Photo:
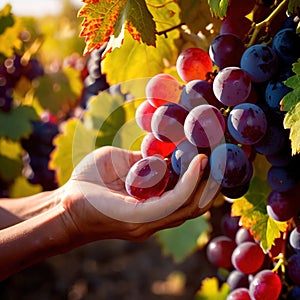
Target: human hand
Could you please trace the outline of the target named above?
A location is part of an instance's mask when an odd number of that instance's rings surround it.
[[[141,153],[108,146],[99,148],[84,158],[74,170],[71,178],[63,188],[64,192],[63,205],[73,225],[71,231],[74,238],[81,243],[102,239],[114,238],[137,241],[144,240],[157,231],[166,228],[178,226],[188,219],[197,217],[207,211],[211,204],[214,196],[215,186],[211,186],[207,189],[207,181],[200,181],[208,158],[202,154],[197,156],[192,162],[189,168],[179,181],[173,190],[166,192],[159,197],[154,197],[141,202],[128,195],[125,189],[125,178],[131,166],[141,158]]]

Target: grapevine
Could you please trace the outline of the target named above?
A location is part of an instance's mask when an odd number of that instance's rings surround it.
[[[170,236],[176,235],[177,227],[167,232],[157,232],[156,237],[164,251],[180,262],[197,250],[204,251],[208,261],[216,270],[215,277],[203,280],[193,295],[194,300],[201,299],[298,299],[300,280],[299,170],[300,162],[299,93],[300,59],[299,55],[300,43],[299,0],[266,1],[254,0],[241,5],[238,0],[210,1],[198,5],[193,1],[120,1],[116,7],[113,1],[85,1],[78,13],[82,28],[77,38],[82,42],[80,52],[68,53],[59,63],[49,62],[43,52],[43,37],[26,29],[12,13],[9,5],[2,7],[0,17],[10,21],[0,28],[0,45],[10,33],[12,43],[5,49],[0,49],[0,197],[17,197],[57,188],[67,181],[73,169],[85,155],[98,147],[112,145],[141,151],[143,158],[131,168],[124,182],[129,195],[137,198],[137,206],[174,188],[196,156],[203,153],[210,159],[200,184],[217,186],[202,203],[209,210],[198,219],[208,224],[213,221],[212,211],[224,209],[225,213],[218,224],[219,234],[199,228],[198,237],[205,234],[210,238],[199,246],[196,237],[192,246],[180,253],[170,250]],[[211,291],[207,291],[214,281],[218,283]],[[136,8],[139,7],[142,18],[137,17]],[[6,125],[19,122],[16,128]],[[178,238],[184,243],[185,233]],[[105,5],[113,7],[108,13]],[[203,10],[203,18],[198,20]]]

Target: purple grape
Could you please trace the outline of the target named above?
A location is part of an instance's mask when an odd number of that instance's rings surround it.
[[[294,250],[299,251],[300,249],[300,230],[299,232],[300,227],[296,227],[290,232],[289,241],[289,242],[291,246]]]
[[[230,288],[230,290],[234,290],[238,288],[248,288],[249,286],[249,276],[237,270],[232,270],[228,276],[226,281]]]
[[[258,142],[265,135],[267,128],[267,120],[264,111],[258,106],[254,104],[248,103],[243,103],[234,107],[229,114],[227,121],[228,130],[232,137],[238,142],[242,144],[248,145],[252,145]]]
[[[203,104],[198,106],[191,110],[186,118],[184,125],[184,130],[186,137],[189,141],[189,142],[198,147],[204,148],[208,147],[212,147],[216,145],[221,142],[222,138],[224,138],[225,125],[225,121],[223,116],[219,110],[215,107],[211,105],[207,104]]]
[[[211,173],[213,178],[223,187],[229,188],[234,187],[241,186],[250,180],[253,174],[253,169],[252,165],[249,161],[244,151],[238,146],[234,144],[227,143],[217,146],[212,152],[210,158]]]
[[[245,102],[250,94],[251,90],[251,79],[245,71],[238,67],[226,67],[219,72],[215,78],[213,82],[213,90],[216,97],[221,103],[227,106],[234,106],[239,104]]]
[[[294,254],[288,259],[288,274],[290,278],[295,284],[300,285],[300,254],[299,252]]]
[[[203,104],[209,104],[219,108],[222,106],[218,100],[216,98],[213,92],[212,82],[210,82],[203,80],[192,80],[185,85],[182,91],[179,103],[184,106],[187,110],[191,110],[197,106]]]
[[[165,104],[158,107],[153,114],[151,122],[152,131],[155,137],[160,140],[164,142],[168,142],[177,143],[185,139],[184,127],[184,123],[187,116],[188,112],[184,107],[176,103],[170,103]]]
[[[254,242],[254,239],[252,235],[249,230],[249,229],[242,227],[237,231],[235,238],[235,241],[237,245],[242,244],[244,242]]]
[[[244,44],[240,38],[235,35],[227,33],[228,34],[221,34],[216,37],[211,43],[209,49],[209,54],[211,59],[214,63],[216,65],[221,69],[234,66],[239,67],[240,65],[240,60],[245,49]]]
[[[253,82],[265,82],[269,80],[274,76],[277,71],[278,59],[276,54],[274,50],[270,47],[266,45],[262,44],[256,44],[246,49],[242,56],[240,65],[242,69],[248,73],[250,77]]]

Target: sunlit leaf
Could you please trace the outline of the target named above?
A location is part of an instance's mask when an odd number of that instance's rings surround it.
[[[223,283],[220,288],[219,286],[219,282],[217,278],[214,277],[210,278],[206,278],[202,281],[200,289],[199,289],[194,298],[194,300],[225,300],[230,291],[230,289],[227,283]]]
[[[35,94],[41,105],[45,109],[49,109],[54,115],[65,106],[71,106],[75,104],[79,96],[83,86],[82,82],[80,78],[80,72],[72,68],[67,68],[54,73],[48,74],[44,76],[37,79],[35,83],[36,88],[35,90]]]
[[[20,34],[23,29],[20,19],[15,18],[11,12],[11,4],[6,4],[0,12],[0,53],[7,57],[11,57],[14,53],[15,49],[20,49],[22,43],[20,38]]]
[[[216,17],[222,18],[226,16],[227,9],[228,5],[228,0],[208,0],[208,3],[210,7],[212,14]]]
[[[157,233],[156,237],[162,248],[163,254],[172,256],[176,262],[180,262],[197,249],[198,245],[197,241],[198,241],[199,236],[210,229],[207,220],[204,216],[200,216],[200,217],[187,221],[178,227],[162,230]]]
[[[63,185],[69,179],[74,168],[86,155],[95,149],[95,134],[93,130],[88,130],[79,119],[74,119],[70,118],[65,124],[64,129],[62,133],[56,136],[53,142],[56,147],[54,151],[51,154],[49,166],[52,169],[56,170],[56,175],[59,185]]]
[[[82,28],[80,35],[86,38],[86,47],[84,53],[86,54],[90,52],[95,48],[99,48],[107,42],[108,42],[111,37],[116,38],[120,35],[124,27],[137,42],[142,42],[148,45],[155,45],[155,24],[144,0],[118,0],[96,1],[92,1],[84,0],[85,3],[78,13],[79,17],[83,17]],[[113,43],[111,47],[115,47]]]
[[[38,116],[35,111],[31,106],[27,106],[19,106],[7,113],[0,111],[0,137],[5,137],[17,142],[20,138],[24,138],[29,136],[32,131],[32,127],[31,122],[33,120],[37,120]]]

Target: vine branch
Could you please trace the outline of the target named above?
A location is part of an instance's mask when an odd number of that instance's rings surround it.
[[[159,31],[155,33],[158,35],[164,35],[167,39],[167,33],[171,31],[179,28],[184,25],[186,24],[184,23],[180,23],[180,24],[173,26],[165,30]]]
[[[270,24],[272,20],[276,17],[279,12],[281,12],[288,3],[289,0],[283,0],[266,19],[256,24],[254,24],[254,30],[250,40],[247,46],[249,47],[250,46],[254,45],[255,42],[259,33],[262,29]]]

